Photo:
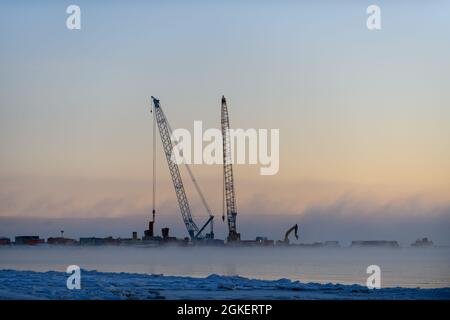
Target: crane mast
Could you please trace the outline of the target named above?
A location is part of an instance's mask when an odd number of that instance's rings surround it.
[[[224,209],[226,210],[229,233],[227,238],[227,242],[240,241],[240,235],[237,231],[236,226],[236,220],[237,212],[235,195],[232,162],[231,144],[230,129],[228,111],[226,100],[224,96],[222,96],[221,115],[221,123],[223,143],[223,168],[224,190]]]
[[[173,144],[171,138],[171,131],[166,117],[160,105],[160,101],[152,96],[152,99],[154,107],[154,115],[156,118],[156,122],[158,126],[162,142],[163,147],[176,195],[184,223],[191,239],[194,239],[200,235],[199,229],[193,220],[191,213],[191,211],[183,184],[178,166],[171,158],[173,148]]]

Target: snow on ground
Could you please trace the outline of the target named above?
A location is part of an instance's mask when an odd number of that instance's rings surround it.
[[[5,270],[0,270],[0,299],[107,299],[111,300],[120,299],[446,299],[450,299],[450,288],[423,289],[405,288],[390,288],[371,290],[359,285],[304,283],[287,279],[271,280],[263,280],[249,279],[237,276],[227,276],[211,275],[205,278],[199,278],[128,273],[111,273],[81,270],[81,290],[70,290],[65,286],[69,274],[54,271],[44,272]]]

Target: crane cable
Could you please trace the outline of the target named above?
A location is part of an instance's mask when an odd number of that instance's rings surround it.
[[[197,181],[194,176],[189,165],[186,161],[183,161],[183,163],[199,196],[203,205],[208,213],[209,217],[213,216],[212,212],[197,182]],[[171,136],[173,137],[173,132],[171,127],[169,123],[167,121],[167,125]],[[176,148],[179,150],[179,142],[178,140],[174,140]]]

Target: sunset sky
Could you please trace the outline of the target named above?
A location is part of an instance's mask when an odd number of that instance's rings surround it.
[[[220,128],[220,97],[227,96],[232,128],[280,129],[280,170],[276,176],[259,176],[259,165],[234,166],[239,215],[296,215],[299,220],[313,208],[327,208],[333,214],[337,204],[344,202],[352,208],[348,210],[349,219],[367,214],[384,216],[393,214],[407,219],[414,207],[414,217],[450,217],[450,3],[446,1],[375,1],[381,7],[382,30],[370,32],[366,27],[366,9],[373,1],[331,1],[199,1],[186,4],[182,1],[134,1],[125,3],[104,1],[75,1],[81,8],[82,30],[69,31],[65,26],[67,1],[2,1],[0,15],[0,217],[66,218],[123,217],[146,214],[151,208],[152,117],[149,111],[151,94],[159,98],[172,127],[192,129],[194,120],[203,120],[203,127]],[[221,215],[222,191],[222,166],[194,165],[193,169],[214,211]],[[158,206],[178,224],[182,225],[158,135]],[[199,200],[185,176],[189,196],[199,219],[204,219]],[[10,230],[0,230],[14,234],[14,224]]]

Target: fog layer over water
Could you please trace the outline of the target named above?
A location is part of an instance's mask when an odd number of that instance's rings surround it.
[[[48,246],[26,247],[0,247],[0,269],[43,271],[55,270],[64,272],[68,265],[78,265],[83,269],[110,272],[123,272],[204,277],[211,274],[236,275],[252,278],[267,279],[287,278],[304,282],[355,284],[365,285],[368,275],[365,271],[369,265],[378,265],[381,269],[381,287],[450,287],[450,247],[424,248],[330,248],[260,248],[256,247],[234,248],[190,247],[186,248],[166,247],[155,248],[141,247],[52,247]]]

